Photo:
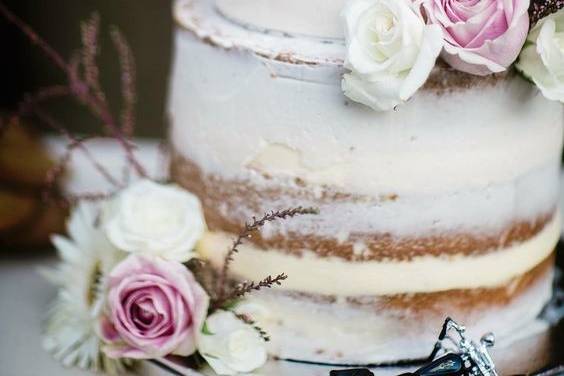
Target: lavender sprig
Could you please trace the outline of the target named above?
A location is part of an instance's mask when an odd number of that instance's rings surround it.
[[[252,222],[246,223],[244,228],[238,236],[231,247],[228,251],[225,257],[222,269],[218,278],[217,287],[217,301],[225,301],[225,285],[227,273],[235,254],[239,252],[238,248],[242,243],[244,238],[250,238],[252,234],[267,223],[281,219],[291,218],[297,215],[314,214],[318,214],[318,209],[314,208],[303,208],[302,206],[279,211],[274,211],[267,213],[259,219],[254,216]]]

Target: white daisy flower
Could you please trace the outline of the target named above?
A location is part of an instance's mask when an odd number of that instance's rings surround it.
[[[104,300],[104,278],[125,255],[113,247],[99,227],[97,206],[90,203],[81,203],[73,211],[67,225],[68,237],[53,235],[52,240],[62,261],[54,268],[43,273],[52,283],[59,287],[58,293],[54,303],[49,312],[44,332],[43,347],[65,366],[75,366],[85,369],[107,372],[111,374],[123,374],[126,368],[133,363],[128,360],[108,359],[101,351],[102,342],[97,333],[99,320]]]

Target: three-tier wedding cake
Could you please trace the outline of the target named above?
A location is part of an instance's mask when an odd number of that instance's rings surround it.
[[[218,268],[242,221],[270,210],[298,206],[318,207],[319,215],[301,217],[267,226],[242,247],[230,270],[234,280],[256,280],[267,274],[287,273],[288,278],[279,289],[259,292],[241,306],[271,335],[269,353],[280,358],[339,364],[372,364],[424,357],[431,350],[438,328],[447,315],[465,323],[476,336],[491,329],[501,338],[534,320],[551,295],[553,251],[559,236],[558,184],[563,132],[563,105],[549,99],[508,65],[514,60],[528,32],[521,33],[515,57],[474,57],[467,42],[464,52],[454,51],[454,41],[437,44],[435,36],[445,30],[440,16],[433,17],[432,1],[426,1],[424,17],[398,0],[362,1],[324,0],[176,0],[174,11],[177,27],[169,106],[173,180],[201,198],[209,231],[199,243],[199,253]],[[523,25],[517,0],[504,30]],[[398,44],[415,48],[398,52]],[[503,40],[506,54],[512,41]]]

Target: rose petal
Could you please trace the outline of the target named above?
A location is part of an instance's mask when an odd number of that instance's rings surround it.
[[[103,315],[100,320],[100,325],[99,329],[100,331],[100,335],[104,341],[112,343],[118,341],[120,338],[119,334],[112,323],[107,317]]]
[[[478,48],[483,45],[486,41],[490,41],[494,40],[505,33],[508,28],[508,24],[505,17],[503,10],[499,10],[493,14],[483,26],[481,30],[475,36],[472,40],[467,43],[464,47],[468,49],[474,48]]]
[[[443,46],[442,31],[437,25],[427,25],[424,31],[422,43],[420,47],[419,55],[413,67],[404,81],[400,91],[400,97],[403,101],[409,99],[426,81],[435,64],[435,62],[441,51]]]
[[[108,299],[108,305],[113,326],[119,337],[118,342],[114,332],[108,352],[115,355],[127,354],[135,358],[152,358],[174,353],[189,355],[195,351],[195,334],[199,331],[207,313],[209,298],[187,268],[178,262],[132,255],[123,261],[110,273]]]

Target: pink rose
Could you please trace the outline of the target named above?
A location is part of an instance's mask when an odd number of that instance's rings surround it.
[[[529,6],[529,0],[422,0],[429,22],[442,27],[445,43],[442,58],[455,69],[477,75],[484,75],[503,71],[515,61],[525,41],[529,27],[529,18],[527,10]]]
[[[178,262],[132,255],[116,266],[108,278],[108,311],[102,320],[101,335],[108,345],[103,349],[108,356],[116,358],[120,357],[141,359],[156,358],[171,354],[186,356],[196,351],[195,339],[197,334],[201,329],[206,317],[209,303],[209,297],[188,269]]]

